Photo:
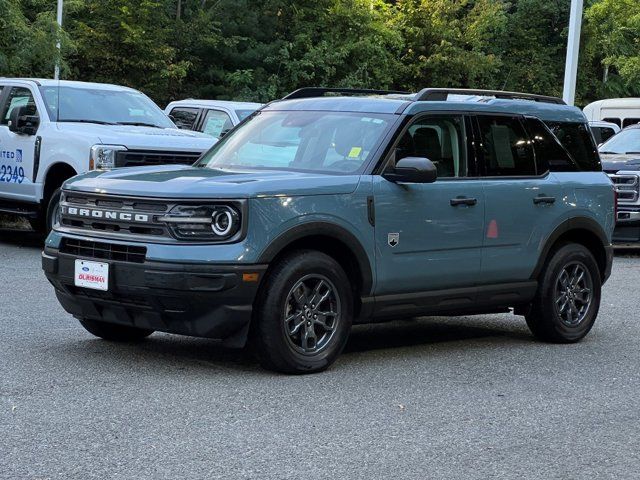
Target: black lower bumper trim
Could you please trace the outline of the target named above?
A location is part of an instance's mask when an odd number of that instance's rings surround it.
[[[215,265],[148,262],[141,264],[109,261],[109,290],[105,292],[74,286],[75,256],[63,254],[56,251],[45,251],[42,256],[42,266],[46,276],[55,288],[58,299],[65,310],[76,317],[127,325],[172,333],[202,337],[225,339],[229,345],[243,346],[251,318],[253,303],[267,265]],[[247,276],[245,281],[245,273],[256,274]]]

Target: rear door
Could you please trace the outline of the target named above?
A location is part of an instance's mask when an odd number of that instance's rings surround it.
[[[561,205],[561,186],[555,177],[549,173],[547,160],[541,152],[536,156],[535,142],[543,140],[535,132],[530,136],[525,127],[525,117],[495,114],[480,114],[475,117],[479,142],[479,167],[483,178],[485,202],[485,230],[482,257],[481,277],[484,284],[508,283],[528,280],[534,269],[538,259],[540,242],[553,230]]]
[[[429,291],[475,286],[480,271],[484,218],[484,196],[481,182],[471,174],[474,164],[472,152],[473,148],[469,117],[459,114],[429,114],[418,117],[410,124],[397,142],[391,164],[403,157],[414,156],[429,158],[438,168],[438,179],[432,184],[398,184],[374,175],[375,231],[377,273],[376,296],[399,293],[418,294]]]
[[[34,98],[34,94],[28,86],[5,86],[3,93],[3,102],[0,108],[0,195],[20,201],[33,202],[36,197],[34,162],[34,155],[37,135],[28,135],[15,133],[10,131],[8,125],[11,114],[15,108],[26,107],[28,115],[38,116],[39,112]]]

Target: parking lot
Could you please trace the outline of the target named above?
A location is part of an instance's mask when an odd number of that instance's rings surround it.
[[[117,345],[93,338],[61,309],[39,267],[42,239],[27,231],[0,229],[0,283],[2,290],[0,316],[0,477],[9,479],[174,478],[634,478],[640,468],[640,330],[637,286],[640,281],[640,259],[634,251],[618,253],[594,330],[583,342],[575,345],[548,345],[533,341],[522,318],[506,314],[458,318],[433,318],[354,328],[346,352],[327,373],[300,377],[279,375],[264,371],[242,351],[224,350],[211,341],[157,333],[139,345]]]

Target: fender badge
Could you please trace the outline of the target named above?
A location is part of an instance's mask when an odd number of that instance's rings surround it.
[[[398,245],[399,241],[399,233],[388,233],[388,245],[392,247],[394,247]]]

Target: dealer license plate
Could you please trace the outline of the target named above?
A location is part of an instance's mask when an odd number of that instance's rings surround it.
[[[106,263],[75,259],[75,269],[74,282],[75,286],[80,287],[104,291],[108,291],[109,279],[109,264]]]

